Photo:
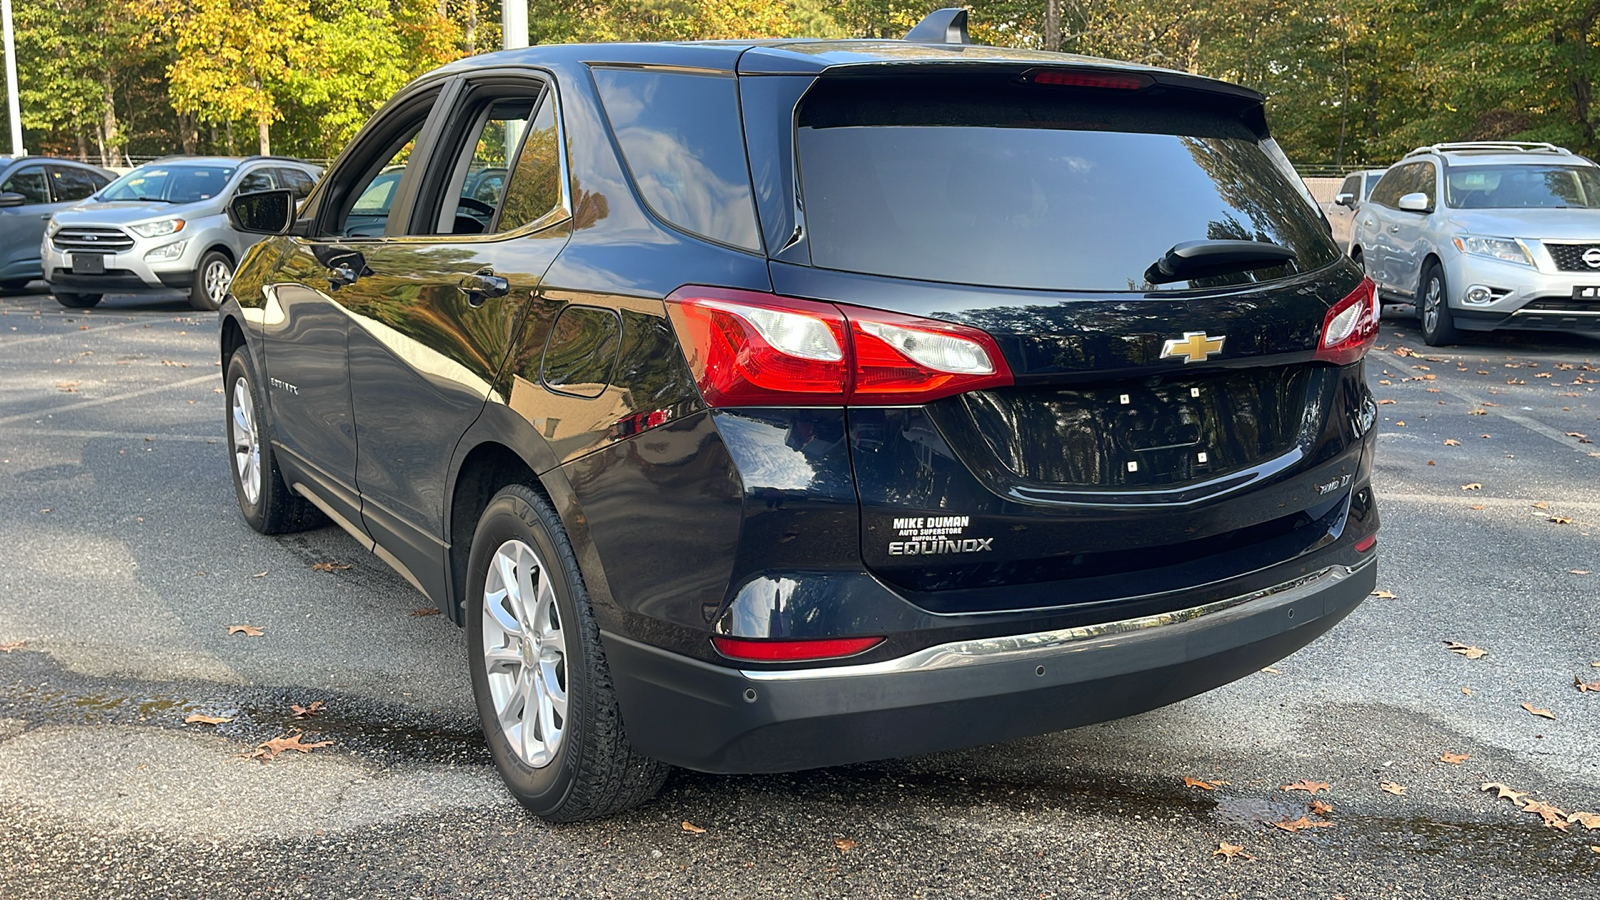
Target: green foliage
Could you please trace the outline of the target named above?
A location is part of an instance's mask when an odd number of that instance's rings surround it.
[[[1592,84],[1600,75],[1599,0],[1070,0],[1059,0],[1062,50],[1149,63],[1237,81],[1269,96],[1269,121],[1288,154],[1300,165],[1383,166],[1414,146],[1444,140],[1503,138],[1549,140],[1592,155],[1600,151]],[[258,130],[270,130],[272,150],[318,158],[332,157],[375,109],[412,77],[456,56],[495,49],[499,42],[499,0],[15,0],[23,108],[30,149],[69,153],[117,149],[150,156],[190,145],[203,152],[253,149]],[[789,36],[899,38],[938,2],[906,0],[529,0],[532,42],[705,39]],[[1046,0],[973,0],[969,30],[980,43],[1041,48]]]

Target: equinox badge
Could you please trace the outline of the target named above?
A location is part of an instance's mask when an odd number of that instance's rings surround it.
[[[1226,336],[1208,337],[1204,331],[1199,332],[1185,332],[1182,339],[1168,339],[1162,349],[1161,358],[1183,358],[1185,364],[1204,361],[1212,355],[1221,352]]]

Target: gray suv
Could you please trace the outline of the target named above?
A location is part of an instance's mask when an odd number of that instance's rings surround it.
[[[54,215],[41,248],[44,278],[62,305],[80,309],[96,305],[106,293],[159,293],[186,289],[193,308],[214,311],[225,297],[236,264],[258,237],[235,231],[225,214],[226,205],[239,194],[288,189],[301,199],[309,194],[322,170],[299,160],[274,157],[173,157],[142,166],[117,179],[84,202]]]
[[[1457,342],[1461,332],[1508,328],[1592,332],[1600,331],[1600,166],[1567,150],[1546,143],[1476,142],[1431,145],[1411,152],[1385,174],[1357,214],[1351,254],[1362,262],[1384,299],[1416,305],[1425,341],[1432,346]]]

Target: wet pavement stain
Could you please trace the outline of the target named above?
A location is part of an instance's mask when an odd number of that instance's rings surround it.
[[[295,730],[304,732],[307,740],[332,740],[337,748],[377,764],[408,762],[487,765],[491,762],[474,714],[414,709],[338,692],[276,687],[240,687],[210,683],[156,683],[86,676],[60,669],[42,652],[13,653],[0,658],[0,717],[21,721],[24,731],[47,725],[134,725],[217,734],[248,747]],[[186,724],[184,719],[197,714],[231,719],[218,725]],[[292,705],[308,706],[319,699],[324,704],[314,716],[296,717]]]

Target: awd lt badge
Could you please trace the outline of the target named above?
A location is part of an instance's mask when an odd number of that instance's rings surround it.
[[[1168,339],[1162,349],[1161,358],[1182,358],[1185,364],[1206,361],[1211,355],[1221,353],[1226,336],[1209,337],[1203,330],[1199,332],[1185,332],[1181,339]]]

